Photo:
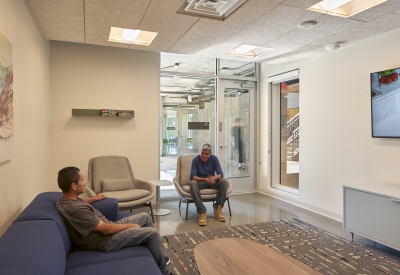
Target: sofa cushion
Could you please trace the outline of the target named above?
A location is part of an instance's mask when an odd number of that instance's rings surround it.
[[[65,271],[65,275],[89,275],[87,274],[106,275],[114,274],[123,275],[160,275],[162,274],[160,270],[151,256],[143,256],[139,257],[110,261],[82,266],[74,268],[69,269]],[[51,274],[49,273],[43,273],[46,274]]]
[[[122,179],[103,179],[102,184],[102,192],[119,191],[128,190],[133,188],[133,183],[131,178],[124,178]]]
[[[37,195],[34,199],[22,212],[13,223],[24,221],[37,220],[54,220],[56,223],[61,234],[64,244],[65,254],[67,254],[71,246],[71,242],[67,231],[63,221],[56,208],[56,203],[62,194],[61,192],[46,192]]]
[[[103,192],[104,195],[108,197],[117,199],[119,203],[120,202],[124,202],[137,200],[148,196],[149,194],[150,196],[150,191],[141,189],[133,189],[129,190],[121,191],[107,192]]]
[[[66,259],[66,254],[64,248],[63,240],[56,222],[52,220],[39,220],[35,221],[23,221],[12,224],[0,238],[0,274],[15,275],[41,275],[45,274],[60,275],[64,274]]]
[[[72,247],[66,259],[66,270],[82,266],[95,264],[105,262],[118,260],[131,258],[143,256],[147,256],[152,257],[151,251],[144,245],[142,246],[138,246],[128,247],[118,251],[108,252],[92,251],[84,250],[80,249],[75,246]]]

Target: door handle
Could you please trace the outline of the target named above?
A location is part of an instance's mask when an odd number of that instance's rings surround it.
[[[218,147],[221,149],[225,148],[227,147],[222,145]]]

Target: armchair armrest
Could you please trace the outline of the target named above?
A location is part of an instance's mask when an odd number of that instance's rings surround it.
[[[96,194],[93,190],[86,186],[85,188],[87,197],[91,198],[89,197],[94,197]]]
[[[108,198],[92,203],[92,206],[101,212],[108,220],[113,221],[117,221],[119,218],[119,209],[118,202],[116,199],[112,198]]]
[[[155,193],[156,191],[156,187],[149,182],[137,179],[135,179],[135,188],[140,189],[142,189],[150,191],[151,193]]]

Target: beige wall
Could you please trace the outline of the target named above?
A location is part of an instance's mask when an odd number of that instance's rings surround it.
[[[90,45],[50,41],[50,85],[51,89],[50,102],[50,190],[59,190],[56,181],[58,171],[65,166],[79,166],[87,179],[88,162],[90,158],[103,155],[122,155],[129,158],[136,177],[140,179],[149,180],[159,178],[159,82],[159,53]],[[135,117],[131,119],[114,117],[71,117],[72,108],[81,109],[112,109],[135,110]]]
[[[0,30],[13,45],[13,62],[14,80],[13,84],[14,96],[14,153],[11,161],[0,164],[0,236],[5,231],[15,218],[38,193],[47,191],[49,168],[49,48],[49,42],[42,39],[35,26],[22,0],[0,0]]]
[[[327,52],[308,59],[287,65],[277,66],[262,64],[262,76],[260,98],[261,111],[260,116],[260,156],[259,185],[261,190],[297,204],[341,220],[343,204],[342,195],[342,186],[348,183],[390,183],[400,186],[399,162],[398,157],[400,153],[400,139],[379,139],[371,138],[371,106],[370,73],[386,69],[400,67],[399,49],[400,43],[400,29],[349,45],[332,52]],[[299,197],[283,194],[270,189],[268,154],[269,92],[266,77],[298,68],[300,69],[300,101],[301,127],[300,146],[301,150],[300,159],[300,182]]]

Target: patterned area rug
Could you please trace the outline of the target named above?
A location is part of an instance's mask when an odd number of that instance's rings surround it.
[[[400,274],[400,262],[361,245],[356,244],[341,238],[321,229],[296,219],[288,219],[269,222],[257,223],[210,230],[193,232],[167,236],[163,236],[163,240],[165,251],[165,255],[171,258],[169,269],[178,275],[186,274],[195,275],[200,274],[196,266],[193,249],[200,243],[209,240],[217,238],[245,238],[273,248],[285,254],[290,256],[324,274]]]

